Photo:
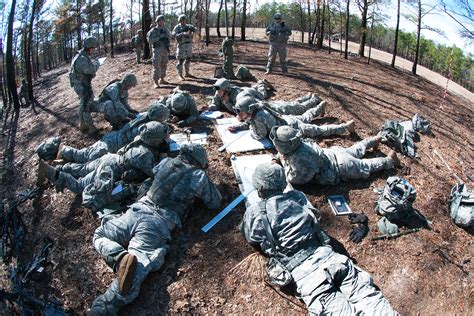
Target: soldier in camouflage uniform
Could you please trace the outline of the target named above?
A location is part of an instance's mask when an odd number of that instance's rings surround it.
[[[190,24],[186,24],[186,15],[180,15],[178,19],[179,24],[175,26],[172,32],[172,36],[176,38],[177,44],[177,48],[176,57],[178,61],[176,68],[179,76],[183,81],[185,78],[190,76],[190,63],[192,55],[192,43],[193,35],[196,30],[194,26]],[[183,63],[184,64],[185,74],[183,78]]]
[[[110,192],[113,188],[105,188],[107,183],[113,184],[117,181],[122,179],[126,181],[136,181],[140,182],[153,175],[153,168],[158,161],[168,150],[168,146],[166,140],[169,135],[168,127],[158,122],[149,122],[140,127],[140,135],[136,137],[133,142],[119,150],[117,154],[107,154],[98,159],[89,162],[84,164],[74,163],[69,163],[55,168],[48,165],[41,160],[38,172],[38,182],[41,183],[46,176],[55,186],[57,191],[62,192],[65,187],[77,194],[82,193],[89,186],[96,188],[96,190],[87,189],[90,191],[99,191],[103,188]],[[89,198],[89,203],[93,206],[101,203]]]
[[[93,111],[103,113],[105,118],[112,126],[114,130],[118,130],[123,127],[126,123],[135,118],[138,112],[132,109],[128,102],[128,90],[137,85],[137,79],[135,75],[131,73],[127,73],[120,81],[115,80],[104,88],[99,96],[98,103],[96,102],[93,107]]]
[[[235,78],[235,76],[233,68],[233,46],[234,42],[233,40],[226,37],[223,41],[221,47],[221,51],[224,58],[224,61],[222,69],[223,69],[225,79],[226,78],[231,78],[229,79]]]
[[[281,13],[275,13],[274,18],[275,22],[269,26],[266,30],[266,34],[269,38],[270,46],[269,48],[267,68],[266,74],[271,73],[276,59],[277,53],[279,56],[282,70],[283,74],[288,72],[286,60],[287,52],[286,46],[289,39],[292,33],[290,28],[283,22]]]
[[[245,97],[238,100],[235,109],[238,113],[238,117],[242,124],[230,126],[229,131],[234,132],[242,130],[249,129],[248,121],[250,121],[251,136],[255,139],[259,140],[268,136],[272,127],[288,125],[300,130],[305,137],[315,138],[318,137],[325,137],[333,135],[340,135],[346,132],[355,133],[353,120],[339,125],[333,124],[323,125],[319,126],[311,123],[314,118],[321,114],[321,106],[309,110],[298,116],[282,115],[265,106],[261,101],[256,101],[250,97]]]
[[[20,86],[18,95],[21,107],[22,106],[26,106],[26,107],[30,105],[30,101],[29,97],[27,80],[26,79],[22,79],[22,82]],[[24,99],[24,103],[23,101]]]
[[[101,225],[95,232],[93,240],[95,247],[105,260],[108,265],[117,273],[117,277],[105,293],[97,297],[90,310],[90,315],[116,315],[122,306],[131,302],[138,296],[141,284],[150,272],[158,270],[163,264],[169,247],[167,243],[171,238],[171,233],[176,227],[181,228],[182,222],[195,200],[199,199],[209,208],[213,209],[219,207],[222,198],[220,192],[215,185],[208,177],[203,169],[207,168],[208,160],[205,149],[201,145],[191,144],[182,146],[178,158],[167,158],[160,162],[154,171],[154,181],[144,197],[130,207],[125,214],[119,217],[113,216],[106,216],[102,221]]]
[[[222,78],[217,80],[214,86],[216,91],[209,105],[202,110],[215,111],[219,110],[223,111],[227,111],[233,114],[237,114],[234,109],[237,101],[246,97],[250,97],[257,101],[260,100],[262,101],[268,98],[268,92],[274,88],[266,79],[260,80],[255,85],[250,88],[246,87],[240,87],[233,85],[229,80]],[[263,103],[271,109],[281,114],[290,115],[300,115],[310,109],[318,106],[316,116],[324,115],[326,103],[313,94],[308,94],[291,101],[267,101]]]
[[[60,159],[71,162],[84,163],[97,159],[108,153],[116,153],[119,149],[133,141],[135,137],[140,134],[140,127],[149,122],[154,121],[163,123],[168,119],[170,114],[168,109],[161,103],[154,101],[151,105],[148,111],[140,114],[132,121],[124,125],[120,130],[107,133],[103,136],[101,140],[86,148],[79,149],[69,146],[62,145],[59,137],[49,138],[38,146],[37,151],[39,157],[44,160]]]
[[[169,84],[165,79],[166,76],[167,66],[169,60],[170,44],[170,40],[171,36],[169,30],[165,26],[165,18],[162,14],[155,18],[155,26],[148,32],[147,37],[148,42],[153,53],[152,59],[153,67],[153,80],[155,84],[154,87],[157,88],[162,84]]]
[[[97,129],[94,125],[92,117],[90,113],[91,111],[91,105],[94,99],[94,96],[91,84],[92,79],[94,78],[99,67],[99,63],[93,63],[90,58],[93,51],[98,45],[97,39],[93,37],[87,37],[83,43],[83,49],[77,52],[72,61],[69,75],[70,79],[70,83],[76,93],[80,99],[80,106],[79,110],[80,124],[79,129],[84,132],[87,131],[92,134],[96,133]]]
[[[193,97],[186,91],[175,89],[172,94],[163,97],[159,100],[166,105],[172,115],[171,122],[176,123],[178,127],[182,127],[189,126],[199,117],[199,112],[195,101]]]
[[[137,64],[140,64],[141,63],[140,58],[141,60],[141,55],[143,44],[143,30],[139,29],[134,37],[132,37],[131,43],[133,48],[134,48],[136,55],[136,60]]]
[[[280,127],[273,127],[270,133],[270,138],[278,151],[278,155],[274,157],[274,161],[279,163],[284,167],[287,180],[292,184],[296,184],[300,185],[308,183],[316,183],[324,185],[333,185],[343,181],[368,178],[373,173],[382,170],[388,170],[393,168],[400,163],[394,151],[391,151],[387,157],[366,159],[362,159],[367,150],[377,148],[381,140],[381,136],[372,137],[361,141],[348,148],[335,146],[325,150],[314,143],[310,144],[302,141],[302,132],[289,126],[282,126]]]
[[[284,171],[279,165],[266,163],[257,166],[251,182],[263,201],[248,206],[243,219],[241,230],[247,241],[269,258],[269,267],[267,271],[271,281],[284,279],[295,284],[297,296],[304,301],[311,315],[399,315],[392,308],[381,292],[374,285],[371,276],[353,263],[348,257],[334,252],[329,244],[329,239],[323,230],[313,212],[308,205],[306,197],[302,192],[294,190],[283,193],[286,183]]]

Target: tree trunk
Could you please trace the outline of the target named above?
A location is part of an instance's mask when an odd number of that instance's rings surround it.
[[[359,50],[358,53],[360,57],[364,57],[365,46],[367,33],[367,24],[368,4],[368,0],[363,0],[363,6],[361,14],[362,15],[361,19],[361,23],[360,30],[361,31],[360,40]]]
[[[114,56],[113,50],[114,48],[114,40],[113,35],[114,37],[113,30],[113,0],[110,0],[110,19],[109,23],[110,33],[110,46],[111,44],[110,57],[113,58]]]
[[[246,30],[247,10],[247,0],[243,0],[242,14],[241,23],[241,41],[245,41],[246,39]]]
[[[100,0],[99,2],[101,9],[101,20],[103,35],[102,33],[103,37],[104,52],[107,53],[106,44],[106,32],[105,11],[105,7],[104,0]]]
[[[7,33],[6,48],[6,72],[7,86],[10,94],[11,94],[14,106],[15,111],[19,112],[20,108],[20,104],[18,98],[15,74],[15,62],[13,58],[13,29],[15,10],[16,4],[16,0],[11,0],[11,7],[8,19]]]
[[[134,0],[131,0],[130,3],[130,37],[131,39],[134,35],[133,26],[133,4]]]
[[[395,32],[394,47],[392,60],[391,65],[391,67],[395,67],[395,62],[397,54],[398,40],[399,27],[400,17],[400,0],[398,0],[397,13],[397,20]]]
[[[311,44],[311,35],[310,33],[312,28],[311,17],[311,4],[310,0],[307,0],[307,4],[308,8],[307,7],[308,13],[307,11],[308,17],[308,22],[309,22],[308,26],[308,30],[309,34],[308,35],[308,44]]]
[[[418,0],[418,13],[417,36],[415,54],[412,69],[412,73],[416,75],[418,59],[419,55],[420,38],[421,34],[421,23],[422,13],[421,0]]]
[[[233,3],[233,9],[232,26],[232,38],[234,41],[235,37],[235,28],[236,14],[237,0],[234,0]]]
[[[158,3],[158,15],[161,15],[161,0],[158,0],[157,5]]]
[[[216,28],[218,38],[221,38],[220,25],[221,9],[222,11],[223,1],[225,0],[220,0],[220,4],[219,9],[217,15],[217,23],[216,27],[217,29]]]
[[[345,45],[344,58],[347,59],[348,59],[348,49],[349,31],[349,24],[350,14],[349,10],[350,6],[350,0],[346,0],[347,2],[346,12],[345,35]]]
[[[330,7],[328,2],[328,5],[328,39],[328,54],[331,54],[331,47],[332,35],[331,18],[331,12],[332,14]]]
[[[369,64],[370,63],[371,55],[371,51],[373,43],[373,30],[375,17],[374,10],[375,10],[373,7],[372,16],[370,31],[369,50],[369,54],[367,63]]]
[[[146,37],[146,35],[150,29],[151,21],[151,16],[149,10],[149,0],[143,0],[142,5],[142,28],[144,36]],[[150,57],[150,49],[148,44],[144,44],[144,59],[149,59]]]
[[[315,25],[314,27],[312,36],[311,40],[311,44],[313,44],[315,42],[315,38],[318,31],[319,31],[320,21],[320,1],[322,0],[318,0],[317,3],[316,12],[316,16]]]
[[[77,30],[77,34],[78,50],[82,48],[82,42],[81,35],[82,23],[81,12],[82,4],[82,0],[77,0],[76,5],[76,10],[77,18],[76,16]],[[33,7],[37,1],[33,1],[34,5],[33,3]]]
[[[209,19],[210,1],[212,0],[205,0],[205,29],[206,45],[207,47],[210,43],[210,32]]]
[[[35,13],[37,4],[37,1],[33,1],[28,30],[26,43],[25,48],[25,61],[26,73],[28,88],[28,95],[31,102],[34,100],[33,89],[32,70],[31,57],[33,33],[33,29]]]
[[[229,37],[228,20],[228,13],[227,0],[224,0],[225,10],[225,21],[226,33],[226,37]]]
[[[304,35],[305,31],[304,18],[304,12],[303,7],[301,2],[299,2],[300,15],[300,19],[301,35],[301,43],[304,43]]]
[[[325,20],[325,0],[322,0],[322,10],[321,19],[320,34],[318,38],[317,47],[320,49],[324,48],[323,47],[324,34]]]
[[[153,0],[151,0],[152,2],[153,17],[153,21],[157,20],[156,19],[156,12],[155,1]]]

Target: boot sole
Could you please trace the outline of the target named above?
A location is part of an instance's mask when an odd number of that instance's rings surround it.
[[[118,288],[119,286],[119,291],[124,295],[128,293],[131,288],[135,269],[137,261],[137,257],[131,254],[132,255],[127,256],[127,260],[125,264],[124,270],[122,274],[122,278],[119,281]],[[122,270],[122,265],[120,267]]]

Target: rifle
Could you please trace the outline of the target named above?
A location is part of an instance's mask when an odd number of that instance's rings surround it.
[[[406,235],[420,231],[420,228],[413,228],[415,229],[410,229],[393,234],[380,235],[372,238],[371,240],[373,241],[389,239],[394,239],[404,235]]]

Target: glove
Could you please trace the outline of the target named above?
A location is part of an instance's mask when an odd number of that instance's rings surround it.
[[[368,226],[360,224],[358,224],[357,227],[353,228],[353,229],[350,234],[349,237],[350,240],[355,243],[360,243],[367,235],[369,230]]]
[[[354,213],[348,215],[348,218],[351,223],[351,224],[355,224],[359,223],[362,224],[367,225],[368,221],[368,217],[364,214],[362,213],[360,214]]]

